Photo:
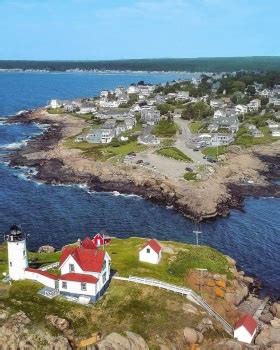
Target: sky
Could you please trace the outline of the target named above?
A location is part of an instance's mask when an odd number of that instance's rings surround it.
[[[280,0],[274,0],[0,0],[0,59],[64,60],[100,60],[139,58],[159,58],[257,56],[280,56]]]

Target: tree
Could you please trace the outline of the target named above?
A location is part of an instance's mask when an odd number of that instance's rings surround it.
[[[205,118],[212,114],[212,111],[210,107],[205,103],[201,101],[200,102],[188,104],[184,110],[182,112],[182,116],[181,114],[182,119],[190,120],[191,119],[200,120]]]
[[[256,94],[256,90],[255,86],[251,85],[249,85],[246,90],[248,95],[250,96],[254,96]]]
[[[111,142],[112,143],[110,143],[112,147],[119,147],[120,145],[120,141],[115,137],[114,137]]]

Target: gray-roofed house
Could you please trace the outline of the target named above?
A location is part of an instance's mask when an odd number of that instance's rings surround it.
[[[156,124],[161,120],[160,111],[153,107],[143,107],[141,110],[141,121],[142,121],[148,125],[154,125]]]
[[[110,143],[115,135],[115,130],[111,128],[108,128],[102,127],[100,128],[92,129],[86,136],[85,140],[90,143],[95,143],[100,144],[98,143],[105,144]]]

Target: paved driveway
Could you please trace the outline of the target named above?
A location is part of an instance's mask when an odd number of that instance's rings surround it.
[[[177,135],[177,139],[175,143],[175,146],[192,159],[195,163],[202,164],[209,164],[207,160],[203,159],[203,155],[201,151],[193,151],[193,147],[191,146],[192,142],[192,134],[188,126],[188,122],[180,118],[174,118],[174,122],[178,125],[182,132],[182,133]]]

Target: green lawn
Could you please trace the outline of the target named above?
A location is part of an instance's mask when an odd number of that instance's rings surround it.
[[[60,108],[48,108],[47,111],[49,114],[61,114],[65,113],[64,109],[62,107]]]
[[[71,328],[75,331],[75,335],[84,338],[89,337],[94,332],[102,331],[106,334],[113,332],[122,332],[126,330],[130,330],[143,336],[147,341],[151,349],[156,349],[155,334],[170,340],[175,339],[176,332],[187,326],[194,327],[205,315],[201,314],[192,315],[184,312],[183,304],[187,302],[185,297],[156,288],[120,281],[112,280],[106,294],[97,303],[90,307],[84,306],[66,301],[59,297],[51,300],[36,294],[43,285],[30,281],[18,281],[11,284],[4,284],[0,282],[0,301],[4,308],[13,312],[21,310],[26,313],[32,322],[28,327],[32,332],[32,327],[55,334],[59,332],[45,322],[45,316],[52,314],[69,320]],[[106,249],[112,258],[112,268],[121,276],[127,276],[132,275],[155,278],[180,285],[186,285],[185,277],[189,270],[195,268],[207,268],[210,272],[226,274],[231,277],[229,270],[230,267],[225,257],[214,249],[204,246],[196,246],[175,242],[160,242],[163,246],[168,247],[168,253],[163,253],[161,262],[157,265],[139,262],[138,253],[146,240],[141,238],[116,239],[115,237]],[[41,263],[57,261],[61,252],[50,254],[28,253],[29,259],[36,260]],[[0,265],[1,271],[6,270],[7,263],[6,244],[1,244],[0,249]],[[218,333],[211,334],[205,336],[218,336]]]
[[[76,136],[75,137],[71,137],[67,139],[64,144],[66,148],[70,148],[79,149],[83,151],[83,155],[92,158],[96,160],[105,161],[111,158],[116,157],[122,157],[132,152],[138,153],[146,149],[148,146],[138,144],[137,141],[131,141],[123,143],[117,147],[110,146],[110,144],[104,145],[97,144],[93,144],[86,142],[75,142]]]
[[[194,246],[189,244],[170,242],[163,242],[161,243],[171,248],[175,252],[172,254],[163,253],[162,262],[158,265],[153,265],[146,263],[139,262],[138,255],[139,250],[143,245],[145,241],[141,238],[117,239],[114,238],[107,250],[112,259],[112,268],[121,276],[127,277],[127,276],[131,275],[151,277],[165,281],[182,285],[185,285],[184,276],[189,270],[195,268],[206,268],[211,272],[226,274],[231,275],[229,271],[229,265],[225,257],[219,252],[212,248],[205,246]]]
[[[272,137],[269,129],[267,126],[263,126],[258,128],[262,131],[264,135],[263,137],[254,137],[250,135],[248,131],[245,127],[241,127],[238,132],[235,140],[235,144],[240,145],[246,147],[250,147],[256,145],[268,144],[278,140],[280,140],[280,137]]]
[[[181,151],[175,147],[166,147],[159,149],[157,152],[157,154],[170,158],[177,159],[175,160],[180,160],[188,162],[192,162],[191,158],[190,158]]]
[[[195,134],[199,132],[199,130],[201,130],[204,126],[205,125],[201,122],[197,121],[194,121],[190,123],[189,126],[189,127],[191,131],[191,133]]]
[[[216,158],[217,158],[217,147],[205,147],[207,148],[203,148],[202,151],[203,154],[209,157]],[[221,155],[226,153],[226,147],[224,146],[219,146],[218,149],[218,155]]]
[[[172,120],[171,122],[167,120],[160,120],[160,122],[153,128],[152,133],[153,134],[158,137],[171,137],[175,135],[178,129],[178,127]]]

